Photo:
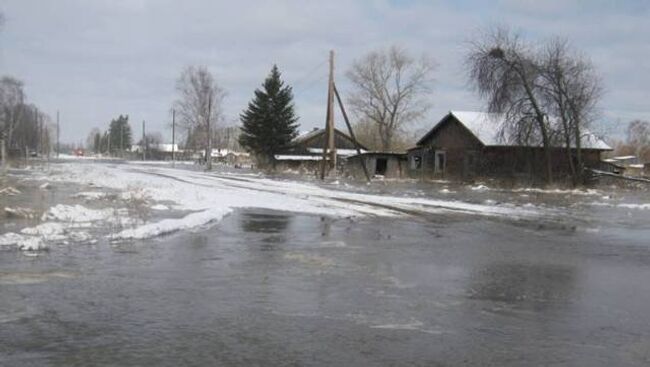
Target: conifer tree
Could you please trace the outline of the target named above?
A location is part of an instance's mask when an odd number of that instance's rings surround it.
[[[294,109],[292,90],[290,86],[285,86],[278,68],[274,65],[269,75],[264,82],[261,89],[256,89],[253,100],[248,104],[248,108],[239,116],[243,125],[239,140],[241,145],[256,156],[264,163],[270,163],[275,166],[274,155],[288,147],[292,139],[297,136],[298,118],[295,114]]]

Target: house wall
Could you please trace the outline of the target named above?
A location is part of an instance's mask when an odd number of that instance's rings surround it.
[[[519,147],[484,147],[475,136],[453,117],[449,117],[428,139],[422,142],[419,148],[409,152],[407,167],[410,176],[416,178],[436,178],[440,177],[462,179],[470,179],[477,176],[487,177],[540,179],[545,176],[545,156],[542,148]],[[553,173],[555,178],[566,177],[571,173],[565,149],[552,149],[552,155]],[[582,150],[584,166],[591,167],[597,166],[601,158],[601,152],[596,150]],[[446,166],[444,172],[436,172],[435,166],[436,152],[445,151],[446,159]],[[421,157],[421,169],[412,169],[412,161],[415,156]]]
[[[480,152],[482,148],[481,144],[468,130],[451,116],[442,126],[423,143],[420,150],[416,150],[409,152],[409,172],[411,176],[416,177],[420,176],[429,177],[457,177],[461,178],[475,175],[475,171],[473,168],[476,164],[468,159],[471,153],[476,159],[480,156]],[[444,172],[435,172],[436,151],[440,151],[444,152],[446,159],[446,166]],[[415,156],[420,156],[422,160],[422,171],[411,169],[411,160]]]

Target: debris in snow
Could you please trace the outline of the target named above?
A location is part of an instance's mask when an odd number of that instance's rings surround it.
[[[69,205],[59,204],[53,207],[52,207],[42,216],[42,220],[56,220],[66,222],[72,222],[76,223],[91,222],[106,220],[116,216],[128,214],[125,209],[90,209],[80,205]]]
[[[10,218],[31,219],[35,218],[36,214],[32,209],[19,207],[12,208],[10,207],[5,207],[4,209],[6,217]]]
[[[479,184],[479,185],[471,187],[472,190],[477,191],[482,191],[489,190],[489,187],[486,186],[482,184]]]
[[[82,198],[89,201],[92,200],[98,200],[106,198],[110,194],[103,192],[87,191],[89,192],[81,192],[74,195],[72,196],[75,198]]]
[[[14,196],[19,194],[22,192],[11,186],[1,189],[0,190],[0,194],[3,195]]]

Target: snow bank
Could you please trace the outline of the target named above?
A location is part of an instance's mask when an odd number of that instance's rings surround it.
[[[187,230],[205,225],[211,222],[219,220],[224,216],[232,211],[230,208],[219,208],[190,214],[180,219],[165,219],[158,222],[150,223],[134,228],[126,229],[110,237],[115,240],[144,239],[158,236],[182,230]]]
[[[0,246],[16,246],[19,250],[30,251],[35,251],[48,249],[46,245],[40,237],[22,235],[14,233],[7,233],[0,236]]]
[[[110,208],[104,209],[90,209],[80,205],[68,205],[60,204],[50,208],[42,217],[42,220],[55,220],[67,222],[81,223],[86,222],[106,221],[121,215],[128,215],[127,209],[114,209]]]
[[[110,238],[118,240],[148,238],[171,232],[199,227],[218,220],[236,208],[259,208],[338,217],[377,216],[401,216],[414,213],[431,214],[450,212],[487,216],[504,216],[512,218],[528,218],[539,215],[538,209],[504,206],[493,203],[475,204],[453,200],[437,200],[418,197],[404,197],[359,193],[308,183],[283,180],[267,179],[258,175],[225,173],[207,173],[157,166],[57,163],[55,173],[48,176],[49,180],[98,186],[126,192],[119,198],[127,200],[134,200],[152,210],[154,201],[173,203],[174,209],[193,212],[185,217],[146,223],[134,228],[123,228]],[[77,206],[58,205],[49,210],[45,219],[58,221],[91,223],[95,221],[110,221],[109,217],[115,215],[112,210],[95,210]],[[482,185],[474,187],[478,190],[489,189]],[[155,205],[156,210],[165,210],[159,205]],[[127,212],[116,217],[127,217]]]
[[[618,204],[602,202],[593,202],[589,205],[596,206],[603,206],[608,207],[623,208],[627,209],[644,210],[650,209],[650,203],[643,203],[639,204],[635,203],[618,203]]]

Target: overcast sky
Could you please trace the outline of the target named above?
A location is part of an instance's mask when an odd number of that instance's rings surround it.
[[[395,44],[402,45],[414,54],[425,53],[435,58],[438,64],[432,110],[424,125],[432,125],[448,110],[480,110],[483,106],[468,86],[462,63],[466,42],[479,28],[496,24],[508,24],[531,40],[542,40],[554,35],[566,36],[578,48],[590,56],[603,78],[606,93],[602,102],[603,118],[601,133],[615,134],[632,118],[650,119],[650,2],[644,0],[632,1],[579,0],[423,1],[309,1],[75,0],[0,0],[5,22],[0,37],[0,71],[24,80],[29,100],[54,117],[60,109],[62,141],[82,142],[93,127],[106,128],[110,120],[120,114],[129,114],[133,128],[139,129],[142,120],[146,120],[148,129],[169,136],[170,107],[175,97],[175,80],[186,65],[206,65],[228,93],[224,106],[227,123],[232,125],[274,63],[278,65],[286,81],[293,86],[302,131],[324,124],[328,49],[336,50],[336,79],[342,94],[350,89],[343,74],[352,62],[370,50]]]

